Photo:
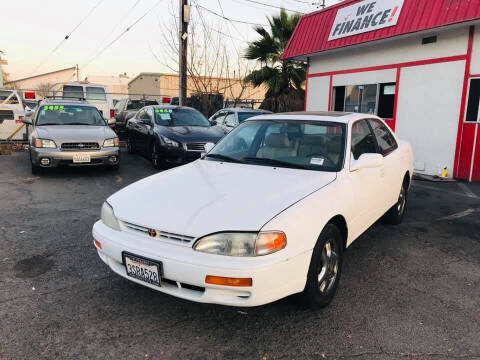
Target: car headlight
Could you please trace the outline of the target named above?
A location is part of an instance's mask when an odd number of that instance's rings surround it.
[[[197,241],[193,246],[194,250],[207,253],[226,256],[247,257],[261,256],[273,253],[282,249],[287,245],[286,235],[282,232],[241,233],[225,232],[205,236]]]
[[[117,136],[116,138],[112,138],[104,140],[103,147],[118,147],[119,145],[119,140]]]
[[[101,213],[101,219],[104,224],[111,228],[115,230],[120,231],[121,229],[112,207],[106,202],[104,202],[102,206]]]
[[[35,147],[38,148],[56,148],[56,145],[54,141],[53,140],[43,139],[35,139],[34,144]]]
[[[169,147],[179,147],[179,143],[178,142],[168,138],[162,135],[160,135],[160,137],[164,144]]]

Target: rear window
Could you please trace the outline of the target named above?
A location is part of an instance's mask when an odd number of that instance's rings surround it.
[[[262,115],[262,113],[260,112],[239,112],[238,115],[239,123],[241,123],[246,120],[254,116]]]
[[[83,89],[81,86],[74,86],[68,85],[63,87],[63,98],[68,99],[80,99],[84,98]]]
[[[86,87],[86,99],[89,100],[102,101],[106,101],[106,93],[104,88],[98,87]]]
[[[158,102],[156,101],[142,100],[133,100],[129,102],[126,109],[129,110],[137,110],[142,108],[146,106],[158,105]]]

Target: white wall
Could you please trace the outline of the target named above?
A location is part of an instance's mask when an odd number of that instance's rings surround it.
[[[366,44],[352,48],[346,48],[334,52],[313,56],[310,62],[310,73],[321,73],[333,71],[352,69],[422,60],[459,55],[465,55],[467,51],[469,30],[468,26],[463,26],[458,28],[433,32],[428,34],[416,35],[402,39],[390,40],[375,44]],[[431,35],[437,35],[437,42],[432,44],[422,45],[421,40],[425,37]]]
[[[333,76],[333,86],[361,85],[394,82],[396,81],[396,69],[387,69],[389,70],[373,71],[363,72],[357,73],[337,75]]]
[[[475,26],[474,39],[472,53],[472,60],[471,64],[470,73],[476,75],[480,74],[480,25]]]
[[[323,77],[316,77],[308,79],[307,98],[307,104],[306,109],[309,111],[328,111],[329,90],[330,84],[330,76],[325,76]]]
[[[451,175],[454,162],[458,124],[465,66],[465,61],[452,62],[405,68],[401,69],[400,86],[396,125],[396,133],[402,139],[409,141],[412,146],[415,158],[417,172],[433,175],[437,174],[441,168],[447,166]],[[425,167],[424,171],[420,170]]]

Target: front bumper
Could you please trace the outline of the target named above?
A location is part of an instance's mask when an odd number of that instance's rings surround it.
[[[272,302],[290,295],[303,291],[312,252],[308,251],[291,258],[284,256],[269,256],[254,258],[236,258],[200,253],[193,250],[191,245],[178,245],[122,231],[115,231],[99,221],[93,226],[93,237],[101,243],[102,249],[97,249],[100,258],[116,273],[132,281],[161,292],[192,301],[243,307],[257,306]],[[162,282],[160,287],[143,282],[127,276],[122,257],[122,252],[126,252],[161,262],[163,269]],[[252,287],[234,287],[205,284],[205,275],[240,278],[252,278]]]
[[[196,160],[201,157],[201,152],[195,151],[189,151],[185,150],[182,146],[174,148],[172,147],[166,147],[162,146],[159,150],[159,158],[167,164],[177,165],[182,164],[188,163]]]
[[[119,164],[120,158],[120,148],[118,147],[101,148],[100,150],[76,151],[63,151],[58,148],[53,149],[45,148],[36,148],[31,146],[30,148],[31,160],[34,165],[45,167],[57,167],[61,165],[70,166],[81,166],[104,165],[113,166]],[[89,154],[91,161],[88,163],[74,163],[73,158],[75,154]],[[48,158],[50,161],[49,165],[45,166],[41,164],[41,158]],[[116,160],[112,160],[114,156]]]

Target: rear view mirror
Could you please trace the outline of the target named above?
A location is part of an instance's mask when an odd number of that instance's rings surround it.
[[[350,167],[350,171],[352,171],[352,172],[367,168],[377,168],[382,166],[383,164],[384,159],[382,155],[381,154],[369,153],[364,153],[366,154],[362,154],[358,160],[353,160]]]

